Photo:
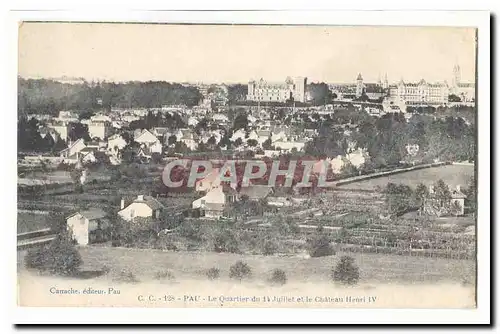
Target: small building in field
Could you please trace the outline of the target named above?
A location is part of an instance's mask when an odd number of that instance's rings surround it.
[[[465,200],[467,196],[462,192],[460,186],[456,186],[458,187],[456,189],[451,191],[451,207],[455,206],[458,210],[458,212],[453,212],[451,213],[458,216],[464,215],[465,211]]]
[[[223,190],[223,187],[218,186],[209,190],[206,195],[192,202],[192,209],[199,209],[201,216],[211,218],[219,218],[223,216],[223,213],[227,203],[230,201]]]
[[[242,197],[246,197],[250,200],[253,201],[257,201],[262,200],[268,197],[269,195],[274,193],[274,188],[267,185],[253,185],[253,184],[246,187],[242,187],[239,191],[239,198],[241,201]]]
[[[164,205],[152,196],[138,195],[137,198],[127,205],[125,205],[125,201],[123,198],[121,201],[121,209],[117,214],[125,220],[131,221],[138,217],[146,218],[159,219],[161,214],[164,209]]]
[[[424,211],[429,214],[439,216],[448,216],[446,215],[460,216],[465,214],[465,200],[467,196],[462,192],[460,185],[457,185],[455,189],[450,189],[450,197],[449,201],[443,205],[441,205],[439,198],[436,197],[436,192],[435,188],[432,184],[429,188],[429,198],[425,202]]]
[[[91,210],[80,211],[73,214],[66,218],[67,229],[70,231],[72,238],[80,245],[86,245],[94,243],[106,241],[109,234],[110,224],[106,212],[100,209],[89,209]]]

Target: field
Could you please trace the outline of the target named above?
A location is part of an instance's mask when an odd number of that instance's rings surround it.
[[[84,261],[82,270],[95,271],[108,267],[113,271],[129,270],[142,281],[153,280],[156,273],[161,271],[170,270],[178,278],[189,279],[205,279],[205,271],[213,266],[220,269],[222,277],[227,277],[230,266],[240,259],[246,262],[252,267],[255,280],[265,280],[271,270],[278,268],[286,271],[290,281],[311,282],[329,281],[332,268],[342,254],[328,257],[316,258],[246,255],[206,252],[170,252],[155,250],[149,250],[101,247],[81,247],[80,252]],[[348,254],[354,257],[360,269],[362,281],[366,283],[382,283],[451,282],[460,283],[464,281],[473,281],[474,275],[474,261],[375,254],[357,254]],[[20,259],[20,266],[23,260],[21,255]]]
[[[333,283],[330,278],[332,268],[339,256],[309,259],[294,257],[268,257],[231,254],[172,252],[96,247],[79,248],[84,261],[83,272],[94,272],[109,268],[109,272],[103,276],[85,278],[63,278],[42,276],[26,271],[22,266],[24,252],[19,252],[19,300],[22,305],[83,306],[104,306],[193,307],[197,306],[212,307],[410,307],[474,307],[474,265],[472,261],[435,259],[387,255],[352,254],[360,268],[361,279],[357,287],[344,287]],[[251,304],[230,302],[225,303],[213,302],[204,299],[198,303],[189,303],[184,300],[185,295],[217,296],[311,296],[314,300],[319,297],[336,297],[373,295],[378,297],[377,305],[318,302],[309,304],[297,303],[255,303]],[[55,286],[62,289],[97,288],[107,289],[111,287],[122,290],[121,296],[98,296],[50,295],[49,288]],[[240,282],[228,279],[229,267],[238,260],[246,261],[252,269],[252,278]],[[282,268],[286,273],[288,280],[284,286],[272,286],[267,282],[271,269]],[[157,296],[169,295],[176,298],[168,305],[163,302],[142,304],[138,302],[138,295],[149,295]],[[116,274],[123,270],[130,272],[137,278],[136,282],[118,281]],[[220,268],[220,278],[214,281],[208,280],[205,273],[211,267]],[[174,275],[170,280],[159,280],[155,278],[156,273],[168,271]]]
[[[35,231],[49,227],[47,220],[48,215],[39,214],[33,213],[18,212],[17,217],[17,234],[22,233]]]
[[[428,168],[376,178],[340,186],[340,188],[344,188],[364,190],[375,190],[379,187],[384,188],[389,182],[406,184],[414,188],[420,183],[427,185],[429,185],[441,179],[453,189],[458,185],[462,187],[467,187],[470,177],[474,176],[474,166],[462,165],[447,165],[445,166]]]

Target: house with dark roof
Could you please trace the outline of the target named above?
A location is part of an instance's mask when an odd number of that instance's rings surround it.
[[[164,205],[155,198],[151,196],[143,195],[138,195],[136,199],[135,199],[127,205],[125,205],[125,199],[121,199],[121,209],[117,214],[125,220],[131,221],[138,217],[146,218],[159,219],[161,214],[164,209]]]
[[[256,201],[267,198],[269,195],[274,193],[274,188],[267,185],[250,185],[247,187],[242,187],[239,191],[239,195],[240,199],[245,196],[246,197],[250,200],[255,201]]]
[[[106,241],[109,235],[110,223],[106,213],[100,209],[90,209],[87,210],[76,212],[66,218],[66,226],[72,237],[79,245],[87,245],[93,243]]]

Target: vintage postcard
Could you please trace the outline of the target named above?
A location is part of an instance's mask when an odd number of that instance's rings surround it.
[[[490,224],[478,218],[478,118],[490,111],[479,108],[478,90],[478,28],[470,25],[436,25],[226,24],[167,22],[85,22],[23,21],[18,25],[17,140],[17,302],[20,307],[258,308],[349,309],[415,308],[470,309],[477,308],[477,252],[479,224]]]

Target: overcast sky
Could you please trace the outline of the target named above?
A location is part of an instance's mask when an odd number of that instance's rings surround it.
[[[160,80],[182,82],[246,82],[250,79],[263,78],[270,81],[284,81],[287,76],[306,76],[308,81],[341,82],[354,82],[358,72],[370,83],[387,74],[390,82],[401,80],[414,81],[424,78],[429,81],[451,81],[454,63],[460,65],[463,81],[473,81],[475,74],[475,32],[473,28],[390,27],[260,26],[132,24],[73,23],[23,23],[19,31],[19,74],[24,77],[83,77],[87,79],[123,81],[130,80]]]

